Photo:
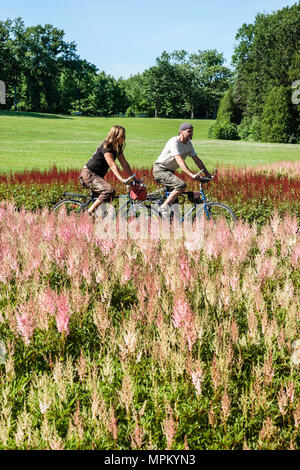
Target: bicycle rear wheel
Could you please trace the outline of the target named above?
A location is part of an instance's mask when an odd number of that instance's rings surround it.
[[[79,201],[68,199],[70,200],[64,200],[60,201],[54,206],[53,211],[54,212],[58,213],[65,212],[67,216],[71,213],[73,213],[77,214],[81,212],[82,208],[82,203]]]
[[[195,217],[203,217],[204,221],[210,223],[217,224],[221,220],[225,220],[228,225],[233,226],[237,219],[235,214],[233,210],[229,207],[222,203],[215,202],[207,203],[205,207],[203,206],[196,212]]]

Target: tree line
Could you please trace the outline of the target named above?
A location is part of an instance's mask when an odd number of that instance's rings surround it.
[[[211,130],[211,134],[218,136],[231,131],[231,137],[274,142],[300,143],[300,14],[300,2],[290,7],[286,7],[270,14],[257,14],[253,24],[244,24],[238,31],[235,38],[236,44],[232,61],[234,68],[234,79],[231,85],[222,98],[218,111],[217,122]]]
[[[154,65],[140,74],[134,75],[127,79],[117,78],[98,70],[96,66],[79,57],[75,42],[67,43],[64,38],[64,31],[50,25],[26,27],[22,19],[0,21],[0,79],[6,83],[6,108],[49,113],[70,113],[76,111],[83,114],[108,116],[123,113],[129,116],[138,115],[168,117],[215,117],[220,99],[230,84],[232,77],[232,71],[224,65],[225,59],[217,50],[206,50],[191,54],[185,51],[163,52]]]
[[[64,31],[50,25],[26,27],[22,19],[0,21],[0,79],[6,83],[6,108],[30,111],[67,114],[76,112],[88,115],[110,116],[120,114],[131,116],[196,118],[217,118],[216,123],[211,127],[210,136],[214,138],[237,138],[292,143],[300,141],[300,100],[293,101],[292,96],[300,79],[300,2],[269,14],[257,14],[253,24],[243,24],[237,32],[231,69],[226,66],[223,54],[215,50],[199,50],[194,54],[181,49],[169,53],[165,51],[156,59],[155,64],[142,73],[133,75],[126,79],[111,76],[79,56],[75,42],[65,42]]]

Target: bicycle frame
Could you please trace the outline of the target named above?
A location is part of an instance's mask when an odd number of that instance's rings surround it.
[[[201,181],[199,184],[199,188],[201,197],[199,199],[200,203],[194,203],[193,207],[178,221],[181,223],[183,222],[185,218],[192,214],[194,210],[196,210],[199,205],[203,204],[206,215],[208,219],[209,220],[210,220],[210,216],[209,211],[207,207],[207,203],[209,203],[209,200],[207,196],[206,197],[203,189]],[[157,201],[156,205],[161,205],[166,198],[167,200],[167,198],[171,192],[165,188],[159,191],[162,191],[162,196]],[[188,193],[190,192],[186,191],[182,193],[178,196],[190,194]],[[171,208],[171,214],[175,214],[174,213]]]
[[[93,192],[94,191],[90,190],[90,195],[85,195],[74,193],[63,193],[63,197],[69,197],[70,199],[74,199],[74,202],[76,202],[75,200],[80,198],[82,199],[86,199],[86,201],[81,204],[80,212],[83,212],[88,209],[88,207],[98,198],[93,196]],[[128,187],[127,192],[127,194],[121,195],[117,195],[113,196],[113,200],[126,198],[126,209],[129,210],[132,206],[137,206],[142,202],[133,200],[130,196],[130,187]],[[125,203],[124,205],[122,204],[121,210],[125,209]]]

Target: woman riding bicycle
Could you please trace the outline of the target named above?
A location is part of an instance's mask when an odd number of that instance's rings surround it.
[[[125,145],[126,136],[124,127],[115,124],[109,131],[106,138],[97,149],[88,162],[84,166],[80,175],[80,182],[86,187],[90,188],[98,197],[88,210],[89,214],[92,215],[100,204],[107,202],[111,202],[115,194],[115,190],[108,182],[103,179],[110,167],[118,180],[124,183],[127,180],[123,179],[115,162],[117,158],[125,172],[131,177],[133,174],[129,164],[125,158],[123,153]]]

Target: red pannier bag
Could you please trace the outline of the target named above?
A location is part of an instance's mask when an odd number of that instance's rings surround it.
[[[136,185],[132,185],[131,188],[130,195],[131,199],[136,200],[142,201],[146,200],[147,196],[147,191],[145,186],[134,184]]]

